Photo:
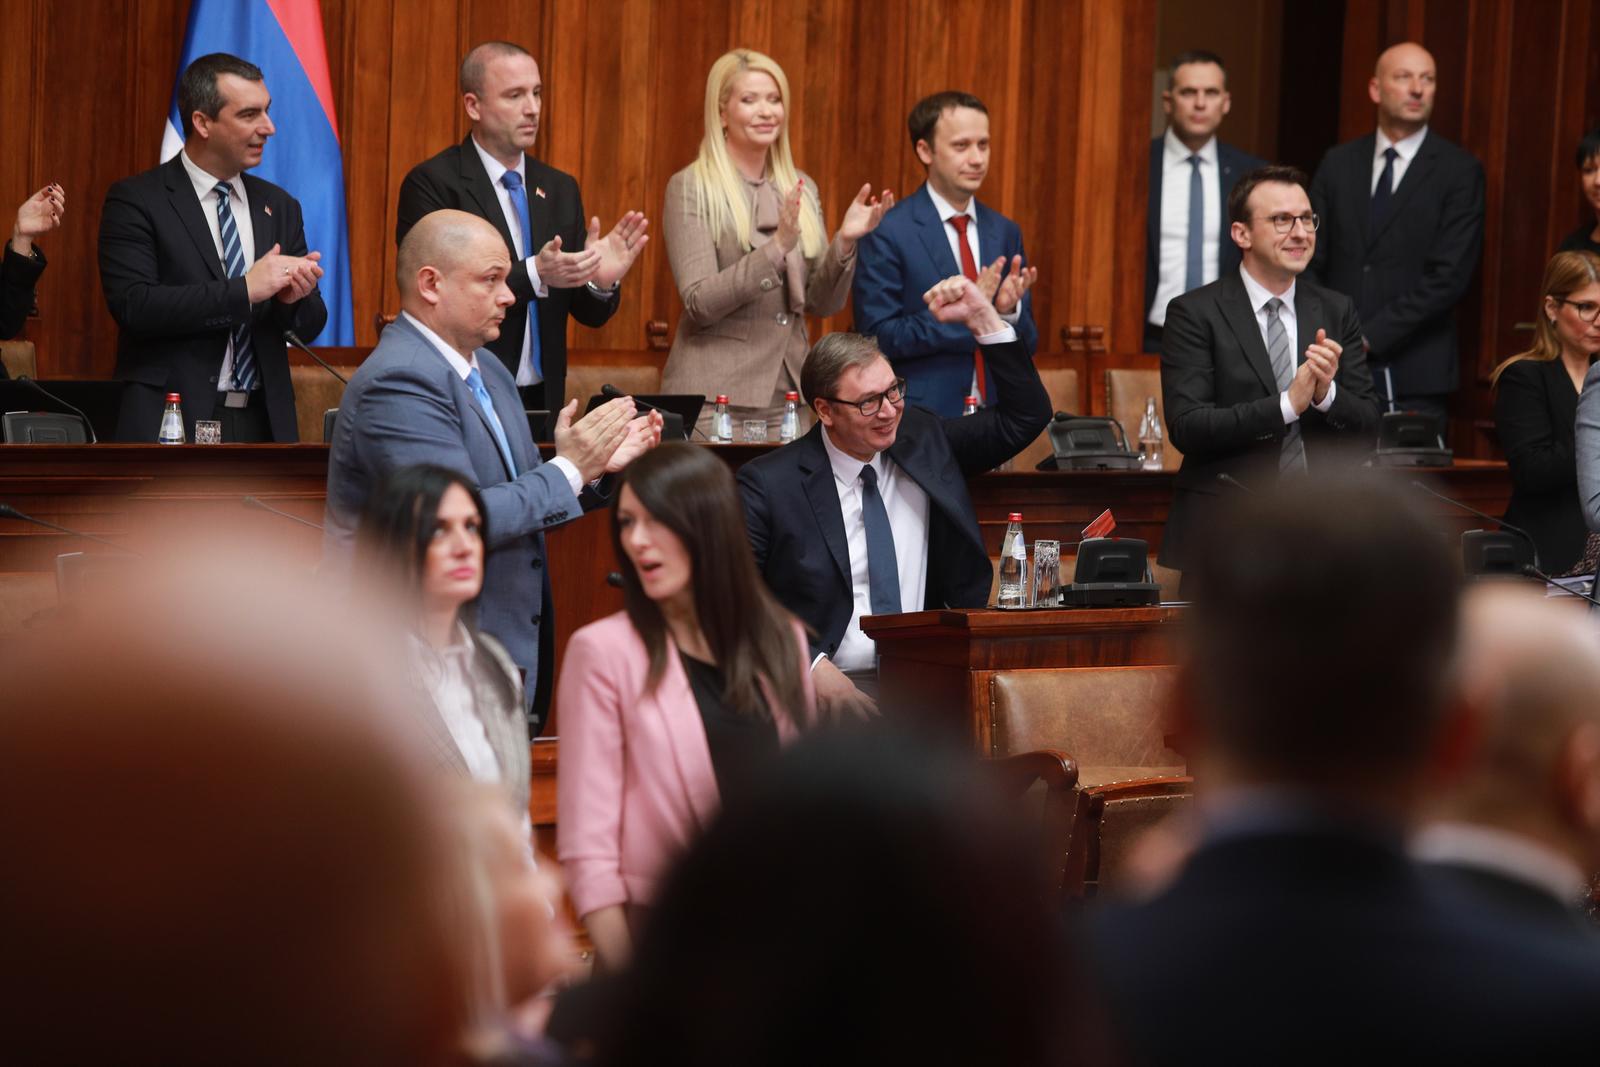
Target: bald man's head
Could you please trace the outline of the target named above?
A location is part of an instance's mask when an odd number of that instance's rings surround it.
[[[402,309],[426,325],[465,357],[497,337],[506,309],[516,301],[506,282],[511,266],[511,254],[500,234],[484,218],[448,208],[428,214],[407,233],[398,251],[397,278]]]
[[[1600,859],[1600,630],[1575,603],[1548,600],[1536,589],[1510,584],[1481,586],[1470,591],[1463,602],[1460,672],[1463,701],[1479,724],[1480,743],[1459,786],[1451,791],[1443,807],[1448,817],[1525,833],[1561,849],[1586,868]]]
[[[1369,87],[1369,96],[1379,111],[1379,127],[1393,140],[1399,140],[1422,129],[1428,122],[1433,108],[1436,85],[1436,65],[1431,53],[1414,42],[1402,42],[1387,49],[1379,56]]]

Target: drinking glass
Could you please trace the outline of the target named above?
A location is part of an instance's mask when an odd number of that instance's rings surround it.
[[[1034,607],[1059,606],[1060,561],[1060,541],[1039,539],[1034,542],[1034,565],[1032,586]]]

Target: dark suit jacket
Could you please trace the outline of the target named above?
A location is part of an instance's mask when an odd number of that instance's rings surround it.
[[[1594,224],[1586,222],[1565,237],[1557,247],[1557,251],[1587,251],[1600,256],[1600,242],[1596,242],[1593,238]]]
[[[1270,485],[1277,480],[1282,438],[1286,434],[1275,375],[1238,269],[1175,299],[1169,304],[1163,339],[1161,374],[1164,412],[1172,442],[1184,455],[1159,557],[1164,566],[1184,568],[1184,550],[1224,494],[1239,491],[1218,481],[1218,474],[1228,473],[1253,490]],[[1301,277],[1294,288],[1298,339],[1292,350],[1298,366],[1320,327],[1343,347],[1333,405],[1326,415],[1310,407],[1299,417],[1309,470],[1329,459],[1329,446],[1342,436],[1346,444],[1372,445],[1378,418],[1378,406],[1360,344],[1361,326],[1349,300]]]
[[[210,233],[204,212],[179,156],[158,167],[114,184],[107,193],[99,231],[99,262],[102,285],[109,309],[120,329],[115,377],[151,388],[125,391],[117,435],[120,441],[154,442],[162,411],[162,392],[180,392],[187,431],[191,439],[196,418],[210,418],[216,403],[218,377],[230,334],[239,324],[251,323],[253,348],[274,441],[298,441],[295,405],[283,333],[291,328],[308,344],[324,327],[328,313],[318,290],[290,306],[273,299],[251,305],[244,277],[229,278]],[[244,179],[257,258],[279,244],[282,254],[300,256],[308,253],[299,203],[282,188],[245,173]]]
[[[1375,133],[1332,148],[1320,163],[1311,187],[1312,204],[1322,219],[1310,274],[1322,284],[1353,299],[1369,345],[1374,378],[1380,365],[1390,367],[1397,396],[1437,395],[1455,391],[1459,377],[1455,309],[1471,282],[1480,258],[1484,213],[1484,173],[1478,159],[1430,130],[1394,192],[1385,221],[1376,233],[1368,233]]]
[[[1146,904],[1109,909],[1093,916],[1089,930],[1094,969],[1137,1063],[1448,1063],[1557,1062],[1560,1051],[1600,1048],[1600,954],[1537,926],[1473,908],[1436,888],[1393,844],[1329,829],[1239,837],[1201,846],[1169,889]]]
[[[1265,161],[1218,140],[1217,144],[1219,171],[1220,221],[1218,265],[1218,278],[1238,269],[1241,258],[1241,251],[1231,238],[1231,225],[1227,204],[1232,189],[1244,174],[1266,165]],[[1161,214],[1164,169],[1163,164],[1164,140],[1164,136],[1152,139],[1150,151],[1144,308],[1147,319],[1152,306],[1158,282]]]
[[[1588,533],[1578,493],[1575,430],[1578,396],[1560,359],[1549,361],[1520,360],[1507,366],[1499,378],[1495,399],[1495,427],[1511,473],[1513,490],[1504,521],[1527,531],[1535,541],[1542,569],[1559,575],[1576,563],[1583,550]]]
[[[515,245],[497,195],[469,134],[466,140],[413,167],[401,185],[396,235],[397,245],[421,218],[437,209],[459,209],[486,219],[499,231],[513,258],[513,267],[507,281],[518,302],[508,309],[498,338],[487,347],[515,374],[518,368],[530,301],[537,301],[538,330],[546,407],[555,410],[564,404],[567,361],[567,320],[569,315],[588,327],[600,327],[616,312],[621,292],[601,298],[585,285],[565,289],[547,285],[548,297],[537,298],[525,262],[516,260]],[[558,234],[564,250],[571,252],[585,248],[588,224],[576,179],[529,156],[525,158],[525,186],[529,206],[532,247],[527,253],[530,257]]]
[[[1450,892],[1458,893],[1469,903],[1527,924],[1544,928],[1553,936],[1569,938],[1587,944],[1592,951],[1600,955],[1600,929],[1577,905],[1578,901],[1563,901],[1543,887],[1482,866],[1446,861],[1424,863],[1425,873],[1440,880]]]
[[[928,311],[922,295],[937,282],[962,272],[951,251],[947,225],[942,224],[925,184],[886,214],[876,229],[860,242],[853,286],[855,327],[861,332],[874,336],[898,375],[907,378],[909,402],[947,417],[959,416],[972,381],[975,345],[969,331],[960,324],[939,324]],[[990,263],[1004,255],[1008,271],[1011,257],[1024,254],[1018,224],[978,201],[977,206],[978,242],[982,259]],[[1024,296],[1015,332],[1030,357],[1038,345],[1038,332],[1031,313],[1031,297]]]
[[[21,332],[26,319],[33,308],[35,283],[45,268],[46,262],[42,252],[35,245],[32,256],[24,256],[13,250],[8,241],[3,244],[3,257],[0,261],[0,339],[9,339]],[[0,379],[7,376],[4,366],[0,363]]]
[[[550,580],[546,570],[543,529],[580,517],[583,508],[560,469],[540,461],[511,373],[480,348],[477,361],[520,473],[515,478],[508,470],[485,414],[447,360],[403,317],[382,331],[379,343],[352,378],[343,395],[329,456],[324,545],[325,563],[335,571],[349,563],[362,510],[376,480],[394,469],[422,462],[464,473],[482,493],[488,536],[477,622],[482,631],[498,639],[525,675],[526,695],[532,702],[532,733],[538,734],[547,705],[552,662]]]
[[[972,416],[945,418],[908,404],[888,455],[930,497],[925,607],[982,607],[988,600],[993,571],[966,486],[965,477],[993,469],[1034,440],[1052,417],[1050,402],[1030,355],[1019,340],[984,349],[997,402]],[[852,614],[851,566],[841,508],[819,421],[802,439],[743,465],[738,474],[752,547],[767,583],[780,602],[811,628],[811,655],[835,653]]]

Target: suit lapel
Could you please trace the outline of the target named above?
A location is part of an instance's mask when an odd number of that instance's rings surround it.
[[[540,164],[531,157],[525,156],[526,192],[529,206],[530,228],[534,249],[527,254],[531,254],[555,236],[552,213],[547,197],[541,195],[543,184],[540,178]],[[586,228],[587,218],[579,221]],[[570,251],[580,250],[575,248]]]
[[[975,200],[974,204],[977,214],[977,225],[979,236],[979,256],[975,266],[981,271],[986,263],[1002,255],[1004,250],[998,214]]]
[[[1424,139],[1415,156],[1408,165],[1399,185],[1393,191],[1388,211],[1379,227],[1369,238],[1369,247],[1380,239],[1396,219],[1404,213],[1407,203],[1413,198],[1419,186],[1427,182],[1437,159],[1438,142],[1430,133]]]
[[[954,258],[945,231],[947,226],[941,221],[924,184],[914,196],[912,202],[912,214],[919,227],[919,234],[930,261],[937,266],[941,278],[948,278],[960,273],[960,267]]]
[[[469,134],[460,147],[460,169],[462,184],[478,206],[480,215],[492,223],[514,255],[516,246],[509,228],[496,190]]]
[[[1161,207],[1163,188],[1163,169],[1162,165],[1164,140],[1161,136],[1151,142],[1149,165],[1149,185],[1147,221],[1147,249],[1154,250],[1159,249],[1159,234]]]
[[[803,486],[824,541],[837,566],[839,574],[848,585],[852,579],[847,536],[843,524],[842,512],[834,482],[833,469],[821,437],[823,427],[819,421],[801,440],[798,460]]]
[[[261,183],[247,175],[244,179],[249,201],[255,256],[258,259],[266,255],[276,242],[277,227],[269,209],[266,192]]]
[[[195,194],[194,186],[181,160],[176,155],[166,166],[165,178],[170,202],[180,221],[194,243],[201,260],[215,278],[224,279],[224,269],[209,229],[204,210]]]
[[[667,661],[661,680],[653,697],[646,699],[661,718],[687,800],[702,829],[710,823],[718,809],[720,801],[703,722],[698,712],[698,705],[676,646],[667,635]]]
[[[1349,191],[1347,201],[1342,207],[1355,219],[1365,248],[1371,245],[1370,221],[1373,174],[1373,159],[1375,148],[1375,134],[1370,134],[1355,142],[1348,164],[1350,169],[1346,187]]]
[[[501,383],[497,375],[483,374],[482,368],[499,359],[486,349],[479,349],[475,354],[485,385],[496,413],[499,417],[514,459],[522,470],[530,469],[535,464],[528,456],[518,454],[517,442],[522,436],[513,432],[512,425],[508,420],[508,413],[514,413],[516,418],[524,418],[519,397],[514,388],[508,391],[500,387]],[[496,446],[494,450],[505,468],[505,458],[500,453],[492,424],[488,415],[474,397],[465,382],[461,382],[469,403]],[[516,471],[506,467],[506,478],[510,479],[516,477]],[[452,376],[459,378],[452,370]]]
[[[1317,330],[1328,328],[1324,319],[1322,299],[1311,288],[1303,277],[1296,286],[1295,306],[1297,325],[1297,337],[1298,347],[1291,352],[1297,366],[1308,346],[1314,342]]]
[[[1243,283],[1236,272],[1224,276],[1218,290],[1217,300],[1224,319],[1234,334],[1250,365],[1268,392],[1274,394],[1278,391],[1275,375]]]
[[[1228,197],[1238,176],[1236,172],[1236,161],[1230,148],[1217,141],[1218,170],[1219,242],[1219,263],[1226,260],[1225,250],[1233,244],[1231,234],[1231,222],[1228,209]]]

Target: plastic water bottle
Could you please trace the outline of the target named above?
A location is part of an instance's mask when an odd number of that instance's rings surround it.
[[[976,413],[977,409],[977,397],[970,395],[965,397],[964,401],[963,416],[972,415]]]
[[[733,431],[731,414],[729,410],[729,397],[723,393],[716,396],[713,423],[713,440],[719,443],[730,444],[733,440]]]
[[[1008,514],[1008,523],[1001,550],[999,588],[997,603],[1000,608],[1021,608],[1027,605],[1027,552],[1022,527],[1022,514],[1013,512]]]
[[[785,392],[785,404],[779,434],[779,442],[786,444],[795,440],[798,434],[798,407],[799,396],[798,392],[793,390]]]
[[[158,445],[181,445],[186,443],[185,429],[180,405],[181,395],[174,392],[166,394],[165,405],[158,432]]]
[[[1160,417],[1157,411],[1155,397],[1147,397],[1147,405],[1139,427],[1139,444],[1142,470],[1159,471],[1163,469],[1163,434]]]

